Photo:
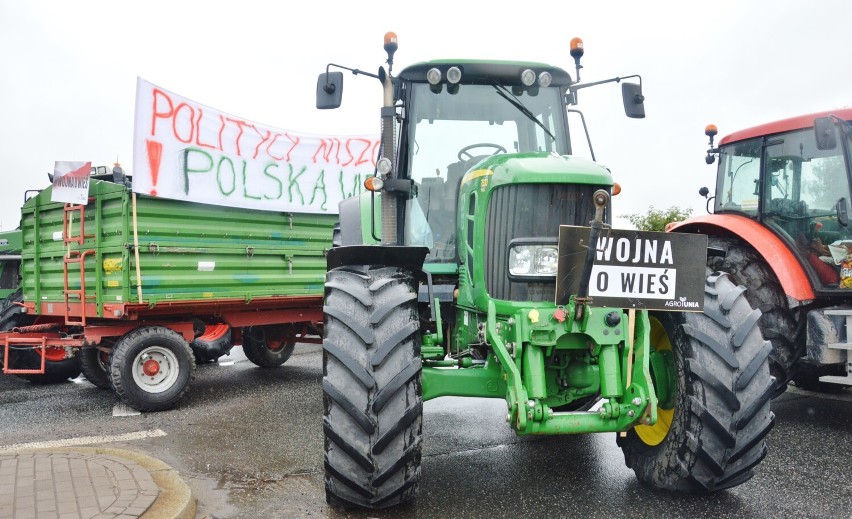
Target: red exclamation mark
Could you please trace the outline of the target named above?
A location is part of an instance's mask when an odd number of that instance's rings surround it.
[[[151,196],[156,196],[157,192],[156,187],[158,179],[160,163],[161,163],[162,147],[162,143],[146,139],[147,151],[149,166],[151,172],[152,186],[150,193]]]

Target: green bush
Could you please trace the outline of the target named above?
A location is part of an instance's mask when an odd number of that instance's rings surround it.
[[[672,206],[665,210],[659,210],[654,208],[654,206],[650,206],[646,214],[636,213],[621,215],[632,223],[638,230],[645,231],[664,231],[667,224],[673,222],[681,221],[687,219],[692,213],[692,208],[681,208],[677,206]]]

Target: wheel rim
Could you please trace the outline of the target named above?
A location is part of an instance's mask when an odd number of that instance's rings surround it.
[[[652,425],[636,425],[635,431],[640,440],[644,443],[651,446],[659,445],[666,437],[670,429],[674,414],[674,406],[667,409],[657,406],[658,420]],[[671,342],[665,330],[660,322],[655,318],[651,317],[650,343],[655,352],[672,352],[672,347]],[[666,376],[663,373],[657,373],[656,377]]]
[[[98,351],[97,358],[97,363],[99,367],[105,371],[108,369],[109,363],[109,359],[110,353],[103,351]]]
[[[275,338],[271,338],[267,337],[265,343],[267,349],[272,352],[277,352],[281,350],[285,345],[284,341]]]
[[[268,333],[261,328],[259,328],[251,333],[252,339],[268,351],[272,353],[278,353],[287,348],[293,340],[293,334],[289,328],[281,333]]]
[[[132,377],[137,386],[149,393],[162,393],[175,385],[180,371],[177,356],[169,349],[159,346],[152,346],[144,349],[135,357],[132,366]]]
[[[205,333],[197,338],[208,341],[214,341],[219,339],[225,335],[230,329],[229,325],[223,324],[210,324],[205,328]]]
[[[62,361],[66,359],[66,353],[64,348],[47,347],[49,348],[45,348],[43,355],[46,361],[55,362]],[[36,349],[39,355],[42,355],[42,349]]]

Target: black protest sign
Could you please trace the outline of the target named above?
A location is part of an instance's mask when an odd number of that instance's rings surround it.
[[[673,311],[703,311],[707,239],[706,235],[607,229],[603,229],[594,245],[594,261],[588,285],[588,295],[593,306]],[[556,304],[561,305],[567,304],[571,296],[578,293],[590,237],[590,228],[562,225],[559,234],[559,260],[557,273]]]

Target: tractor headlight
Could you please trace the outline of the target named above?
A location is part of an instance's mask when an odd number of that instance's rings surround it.
[[[556,276],[558,264],[558,245],[550,239],[513,239],[509,246],[508,265],[509,277],[518,281],[529,280],[545,280]]]
[[[451,84],[457,84],[461,79],[462,74],[459,67],[453,66],[447,70],[447,81]]]
[[[558,250],[556,246],[541,246],[536,252],[534,267],[537,273],[544,275],[556,275],[557,271],[558,257]]]
[[[521,81],[523,85],[527,86],[531,86],[535,83],[536,75],[534,71],[530,69],[525,69],[521,74]]]
[[[510,248],[509,255],[509,272],[514,275],[524,275],[530,273],[534,254],[531,246],[519,246],[517,247]]]

